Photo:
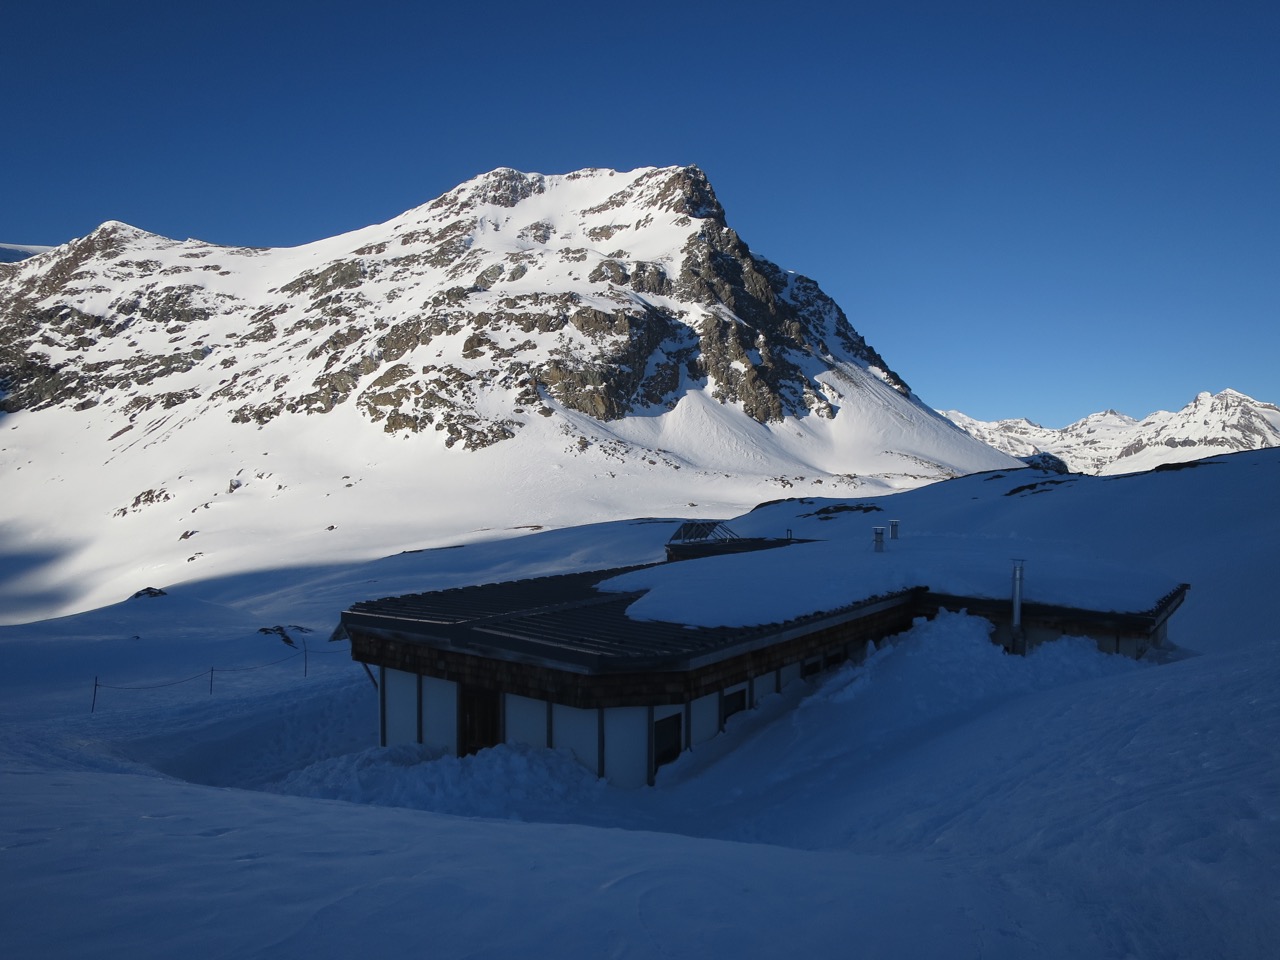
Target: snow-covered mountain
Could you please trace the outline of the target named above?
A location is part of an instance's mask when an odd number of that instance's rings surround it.
[[[50,251],[54,247],[39,245],[27,245],[0,243],[0,263],[12,263],[21,261],[36,255]]]
[[[1148,470],[1163,464],[1184,462],[1222,453],[1280,446],[1280,408],[1228,388],[1215,395],[1204,391],[1178,412],[1157,411],[1140,420],[1112,410],[1093,414],[1062,429],[1045,428],[1025,419],[978,421],[958,411],[943,411],[943,415],[979,440],[1018,458],[1049,452],[1064,461],[1072,472],[1110,475]]]
[[[727,515],[780,494],[896,490],[1011,462],[924,406],[814,282],[755,256],[730,227],[709,183],[695,166],[545,176],[497,169],[383,224],[292,249],[252,249],[170,240],[115,221],[51,251],[0,269],[0,379],[4,414],[0,461],[8,495],[1,504],[0,610],[12,619],[66,612],[125,597],[143,586],[285,564],[369,556],[498,535],[504,530],[646,515]]]

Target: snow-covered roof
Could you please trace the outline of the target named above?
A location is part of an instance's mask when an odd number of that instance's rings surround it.
[[[1113,564],[1102,557],[1019,541],[1016,546],[998,538],[975,538],[920,535],[888,541],[882,554],[873,551],[871,537],[859,548],[844,540],[793,544],[784,550],[718,556],[637,570],[601,583],[601,590],[645,591],[626,611],[631,619],[670,622],[702,627],[743,626],[786,621],[822,610],[832,610],[870,598],[917,587],[948,596],[999,599],[1011,596],[1012,560],[1023,559],[1025,601],[1084,610],[1130,614],[1148,612],[1180,585],[1170,578]]]
[[[462,588],[358,603],[343,615],[344,624],[369,636],[423,642],[431,647],[594,674],[689,670],[859,618],[887,603],[928,612],[926,596],[979,603],[985,607],[1010,599],[1012,566],[1003,541],[947,537],[915,537],[889,542],[884,553],[851,551],[848,541],[799,543],[783,548],[617,570],[605,570]],[[1173,610],[1187,587],[1162,577],[1116,567],[1101,560],[1045,550],[1024,562],[1024,601],[1030,607],[1130,622],[1130,628],[1141,632]]]

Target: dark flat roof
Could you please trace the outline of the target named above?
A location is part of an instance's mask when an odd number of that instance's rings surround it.
[[[746,627],[690,627],[675,623],[633,620],[626,616],[626,608],[646,591],[619,593],[597,591],[596,585],[606,579],[641,567],[626,567],[459,588],[357,603],[342,615],[344,626],[367,634],[428,644],[497,659],[531,662],[582,672],[625,672],[686,670],[813,631],[826,624],[851,619],[873,608],[900,603],[921,590],[909,590],[780,623]]]
[[[599,591],[599,582],[649,564],[450,589],[360,602],[342,614],[343,627],[369,637],[427,645],[493,659],[535,664],[578,673],[624,673],[688,671],[928,596],[941,606],[967,607],[980,616],[1008,611],[1010,600],[956,597],[930,593],[927,586],[914,587],[780,623],[741,627],[693,627],[671,622],[634,620],[626,616],[627,607],[647,591],[620,593]],[[1031,618],[1059,618],[1075,623],[1091,622],[1147,631],[1167,619],[1180,604],[1189,586],[1183,584],[1161,599],[1153,609],[1137,613],[1106,613],[1033,603],[1024,604],[1024,616]]]

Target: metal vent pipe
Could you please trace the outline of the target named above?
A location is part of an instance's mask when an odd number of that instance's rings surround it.
[[[1014,559],[1012,574],[1012,611],[1011,628],[1013,653],[1025,654],[1025,644],[1022,621],[1022,610],[1024,579],[1024,559]]]
[[[873,527],[873,535],[874,551],[878,553],[884,552],[884,540],[885,528],[881,526]]]
[[[889,520],[890,540],[899,540],[899,520]]]

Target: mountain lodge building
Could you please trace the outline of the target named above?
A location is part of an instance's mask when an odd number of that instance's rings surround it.
[[[1121,613],[932,593],[925,585],[861,599],[834,611],[817,612],[781,623],[744,627],[705,627],[628,618],[627,607],[648,591],[605,592],[596,585],[638,566],[451,589],[357,603],[341,615],[354,660],[378,668],[380,744],[418,743],[458,757],[501,743],[566,749],[599,776],[621,786],[651,785],[659,767],[723,731],[727,719],[799,679],[863,654],[868,645],[907,630],[916,617],[932,617],[941,609],[966,609],[995,623],[994,640],[1014,652],[1060,636],[1089,636],[1103,651],[1138,657],[1165,640],[1168,619],[1186,597],[1187,583],[1161,597],[1135,597],[1135,613]]]

